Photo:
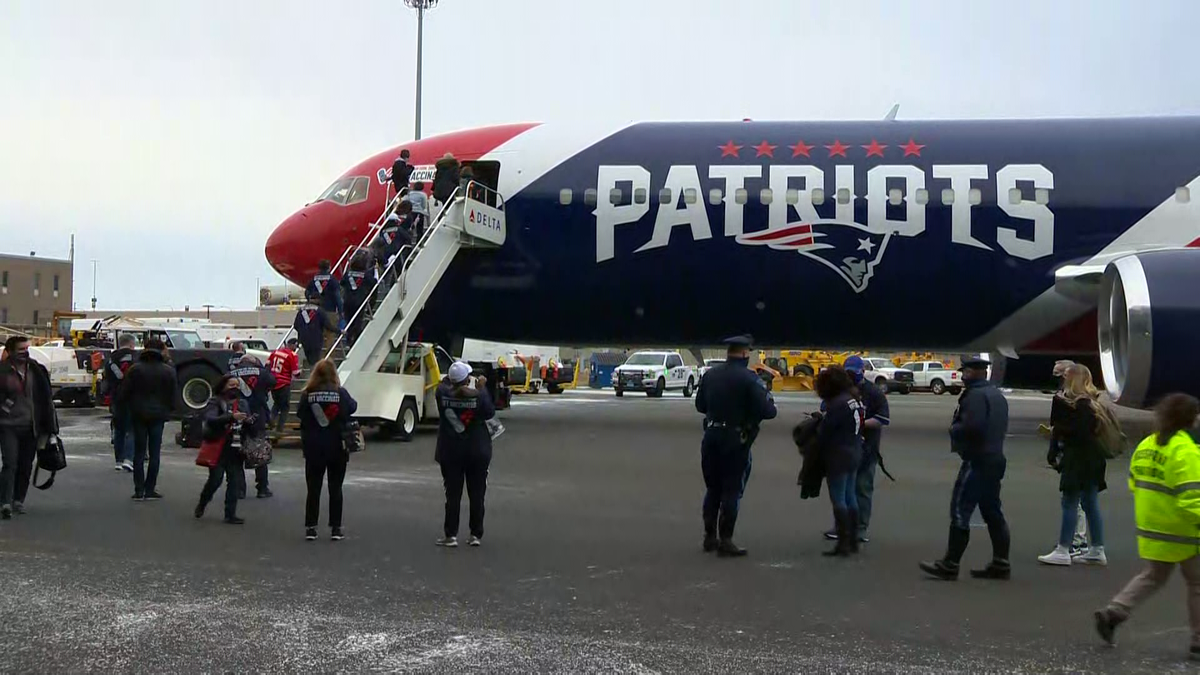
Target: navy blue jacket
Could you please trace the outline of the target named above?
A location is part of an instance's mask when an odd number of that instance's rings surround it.
[[[351,269],[344,274],[342,280],[345,314],[346,321],[350,320],[367,300],[370,293],[372,282],[368,277],[368,272],[364,270],[355,270]]]
[[[270,405],[268,399],[268,393],[274,389],[276,382],[274,375],[254,357],[245,356],[231,365],[229,374],[242,380],[250,391],[248,402],[250,408],[247,412],[256,415],[255,426],[255,432],[263,431],[270,416]]]
[[[344,447],[342,434],[347,424],[357,409],[357,403],[343,387],[335,390],[325,389],[302,393],[298,405],[297,413],[300,423],[303,453],[306,460],[331,462],[346,461],[348,457]]]
[[[439,415],[439,430],[434,460],[438,462],[490,461],[492,453],[492,441],[486,422],[495,416],[495,407],[486,389],[477,390],[469,387],[457,387],[444,380],[437,387],[436,398]]]
[[[864,409],[861,403],[849,393],[844,393],[824,403],[824,414],[819,425],[815,442],[828,474],[835,475],[855,471],[861,459],[863,451],[862,426],[864,418]]]
[[[110,396],[110,412],[117,414],[119,409],[119,403],[117,399],[117,392],[126,372],[130,369],[136,360],[136,351],[130,348],[118,348],[111,353],[105,362],[102,381],[105,392]]]
[[[774,401],[761,379],[748,368],[748,360],[729,360],[713,367],[702,378],[695,404],[698,412],[705,414],[707,420],[748,430],[755,430],[761,421],[776,418],[777,411]]]
[[[888,400],[884,392],[868,380],[864,379],[856,385],[859,389],[861,402],[864,408],[864,421],[874,419],[878,420],[883,426],[888,426],[890,422],[890,412]],[[862,435],[864,455],[871,454],[879,456],[882,429],[874,430],[864,427]]]
[[[306,297],[314,294],[321,299],[321,308],[326,311],[339,311],[342,304],[339,281],[330,274],[324,273],[317,273],[309,283],[306,289]]]
[[[967,383],[958,403],[949,432],[952,451],[960,455],[964,460],[977,461],[1003,456],[1003,445],[1008,425],[1008,404],[1002,393],[988,380],[975,380]]]
[[[325,330],[332,332],[337,329],[329,324],[325,316],[315,304],[304,304],[298,312],[293,325],[299,340],[307,350],[320,349],[323,343]]]
[[[117,407],[126,412],[135,420],[147,423],[167,422],[174,410],[177,380],[174,367],[166,362],[160,351],[144,350],[139,354],[137,362],[126,373],[116,393]]]

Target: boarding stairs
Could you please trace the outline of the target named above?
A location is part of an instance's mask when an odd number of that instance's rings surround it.
[[[456,255],[465,248],[497,248],[503,245],[506,237],[504,202],[498,192],[473,181],[458,188],[446,202],[435,209],[436,215],[426,224],[415,242],[402,248],[372,283],[367,302],[347,321],[347,327],[361,319],[364,323],[355,343],[349,345],[345,334],[339,335],[324,357],[335,362],[343,385],[358,402],[357,417],[396,421],[405,391],[396,385],[396,374],[381,371],[390,356],[398,352],[402,358],[407,350],[409,333],[417,317]],[[390,215],[404,198],[406,191],[393,198],[359,244],[348,246],[332,269],[339,279],[360,251],[370,251]],[[282,434],[274,434],[276,443],[299,442],[299,428],[294,411],[313,364],[305,364],[301,374],[292,380],[289,419]],[[280,344],[292,336],[290,330]]]

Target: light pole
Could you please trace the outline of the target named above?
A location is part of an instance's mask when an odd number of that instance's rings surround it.
[[[91,307],[92,311],[96,310],[97,303],[96,290],[97,268],[98,259],[91,259],[93,270],[93,281],[92,288]]]
[[[421,136],[421,112],[422,90],[422,61],[423,29],[423,19],[425,11],[433,8],[438,4],[438,0],[403,0],[407,7],[417,10],[418,16],[417,45],[416,76],[415,111],[415,140],[419,140]]]

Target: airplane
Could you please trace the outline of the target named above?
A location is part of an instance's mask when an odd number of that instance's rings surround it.
[[[420,332],[449,344],[463,336],[499,341],[570,345],[712,345],[731,333],[752,333],[763,346],[862,346],[993,354],[993,377],[1013,386],[1047,386],[1054,359],[1070,358],[1090,365],[1119,404],[1143,408],[1173,390],[1200,395],[1200,352],[1193,337],[1200,309],[1200,117],[965,121],[653,122],[600,130],[541,123],[508,124],[442,134],[387,149],[350,168],[317,199],[283,221],[266,241],[265,257],[281,275],[303,286],[323,259],[333,260],[364,237],[391,197],[389,170],[400,149],[408,149],[427,190],[435,161],[450,152],[504,197],[508,239],[496,250],[465,250],[454,259],[417,319]]]

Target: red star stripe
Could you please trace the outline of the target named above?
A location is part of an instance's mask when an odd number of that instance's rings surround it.
[[[788,146],[792,151],[792,158],[800,156],[810,157],[810,152],[814,146],[812,145],[806,145],[802,139],[795,144]]]
[[[739,145],[735,145],[731,139],[725,145],[717,146],[721,153],[721,157],[738,157],[740,150],[745,146]]]
[[[778,146],[770,144],[765,140],[752,148],[756,151],[756,157],[768,156],[773,158],[774,149]]]
[[[839,155],[844,158],[847,157],[846,152],[850,146],[841,143],[840,140],[835,140],[832,145],[825,145],[829,152],[829,157],[831,157]]]
[[[921,157],[921,149],[927,146],[923,144],[918,144],[910,137],[908,143],[898,146],[904,150],[904,157],[913,156]]]
[[[866,156],[869,157],[876,156],[882,158],[884,155],[883,150],[889,146],[880,143],[873,138],[869,145],[859,146],[866,150]]]

